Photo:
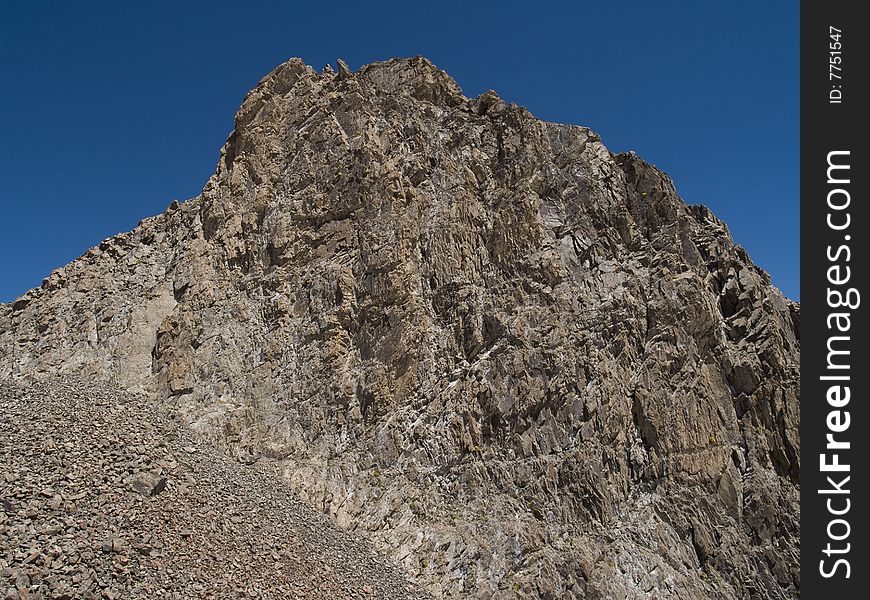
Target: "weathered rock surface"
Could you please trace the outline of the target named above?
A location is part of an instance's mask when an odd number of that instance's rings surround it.
[[[279,67],[247,94],[214,174],[200,195],[142,223],[133,231],[107,240],[10,305],[0,307],[0,376],[40,378],[68,372],[147,392],[172,407],[202,436],[245,461],[275,460],[300,497],[347,528],[363,532],[435,596],[582,598],[787,598],[799,595],[799,306],[783,297],[707,208],[684,204],[669,178],[631,153],[614,155],[585,127],[544,123],[492,92],[466,99],[451,78],[420,57],[319,74],[295,58]]]
[[[54,379],[34,386],[0,383],[0,498],[0,592],[7,598],[294,598],[307,599],[415,597],[399,569],[298,501],[270,463],[245,466],[218,451],[197,444],[188,428],[155,411],[153,400],[78,381]],[[146,494],[136,487],[138,482],[153,481]]]

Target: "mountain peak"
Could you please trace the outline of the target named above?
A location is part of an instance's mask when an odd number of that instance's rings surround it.
[[[66,373],[149,394],[206,442],[245,462],[272,461],[302,500],[367,538],[435,597],[595,597],[788,598],[799,594],[799,310],[782,295],[708,210],[685,205],[668,176],[633,154],[612,154],[589,128],[543,122],[490,91],[473,100],[464,96],[453,79],[421,56],[373,63],[353,72],[344,62],[320,73],[294,58],[266,75],[245,98],[214,174],[200,194],[95,247],[13,304],[0,307],[0,377],[49,379]]]

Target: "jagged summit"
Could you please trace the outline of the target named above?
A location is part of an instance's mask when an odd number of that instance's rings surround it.
[[[302,59],[294,57],[283,63],[274,69],[262,79],[247,97],[252,97],[258,90],[284,96],[300,77],[318,77],[329,80],[346,80],[356,78],[369,84],[379,93],[404,93],[419,99],[426,99],[435,103],[444,100],[447,105],[456,105],[456,100],[467,101],[453,78],[422,55],[406,58],[396,58],[371,63],[361,67],[355,74],[343,59],[337,59],[338,72],[331,67],[318,74],[313,68],[305,64]],[[430,90],[436,87],[445,93],[441,95],[433,95]],[[426,86],[430,89],[421,94],[422,86]]]
[[[243,129],[261,108],[266,100],[286,96],[301,80],[306,79],[315,87],[345,82],[345,91],[362,88],[379,95],[384,94],[408,95],[413,98],[447,106],[453,106],[469,102],[455,81],[445,72],[439,69],[429,60],[420,56],[408,58],[398,58],[367,64],[354,73],[343,60],[338,59],[338,72],[330,67],[319,74],[299,58],[292,58],[277,67],[259,81],[257,85],[247,94],[236,117],[236,130]],[[340,89],[340,85],[333,85],[332,89]]]
[[[0,377],[47,379],[66,372],[146,392],[199,435],[242,461],[274,461],[302,500],[370,539],[436,597],[671,598],[791,598],[799,595],[799,306],[782,297],[708,209],[684,204],[669,177],[630,153],[612,154],[587,127],[543,122],[491,92],[467,99],[450,77],[420,57],[373,63],[353,73],[344,64],[319,73],[295,58],[274,69],[246,96],[214,173],[199,196],[100,244],[0,312]]]

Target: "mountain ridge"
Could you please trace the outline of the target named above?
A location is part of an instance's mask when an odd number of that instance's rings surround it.
[[[589,128],[543,122],[491,92],[467,99],[450,77],[419,56],[318,73],[295,58],[274,69],[245,97],[214,173],[200,195],[100,244],[0,311],[0,377],[73,373],[144,391],[175,408],[196,431],[246,462],[261,457],[277,461],[299,496],[346,527],[362,531],[432,593],[445,597],[743,597],[763,590],[766,598],[798,595],[799,367],[799,305],[784,298],[708,209],[683,204],[668,177],[630,153],[612,155]]]

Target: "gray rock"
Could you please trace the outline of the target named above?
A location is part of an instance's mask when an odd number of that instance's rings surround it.
[[[541,122],[517,104],[506,105],[492,92],[468,99],[448,75],[418,56],[320,74],[294,58],[264,77],[246,97],[214,173],[199,196],[100,244],[0,311],[0,376],[37,379],[66,374],[113,382],[168,406],[204,440],[235,456],[271,461],[303,501],[368,539],[402,565],[408,576],[437,597],[793,598],[799,596],[799,305],[784,298],[706,207],[685,205],[669,177],[632,153],[614,154],[586,127]]]
[[[146,497],[150,497],[155,496],[164,490],[166,486],[167,479],[158,473],[143,472],[138,474],[133,477],[130,486],[132,490]]]
[[[195,441],[194,434],[146,396],[120,393],[109,385],[74,378],[56,377],[41,383],[15,386],[0,382],[0,420],[9,425],[0,439],[0,461],[28,475],[10,482],[0,478],[0,497],[34,496],[41,499],[32,517],[15,513],[0,530],[0,572],[18,599],[20,589],[29,598],[77,598],[111,594],[118,598],[150,598],[233,597],[238,584],[254,590],[257,598],[291,598],[297,581],[316,580],[319,588],[304,596],[312,599],[355,598],[358,587],[368,584],[377,598],[417,598],[394,564],[376,555],[368,545],[334,527],[326,517],[301,504],[271,467],[247,468],[217,449],[201,445],[196,457],[186,468],[198,482],[184,497],[164,492],[147,501],[116,483],[130,467],[130,453],[116,451],[121,447],[166,464]],[[60,524],[41,491],[53,485],[65,496],[75,489],[79,481],[88,483],[88,492],[79,496],[77,509]],[[72,461],[60,453],[48,457],[35,450],[43,445],[50,431],[71,448],[88,448]]]

